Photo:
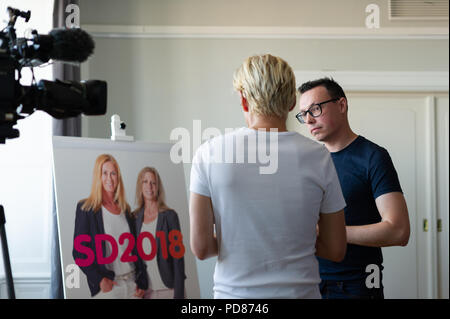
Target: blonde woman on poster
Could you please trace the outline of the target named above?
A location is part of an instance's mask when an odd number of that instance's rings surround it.
[[[176,212],[165,204],[165,194],[162,182],[159,173],[155,168],[149,167],[145,167],[139,173],[136,186],[136,196],[137,208],[133,213],[136,219],[136,229],[139,236],[137,240],[137,246],[140,254],[146,262],[149,279],[149,288],[145,293],[144,298],[149,299],[170,299],[172,298],[181,299],[185,297],[185,274],[184,255],[185,249],[182,242],[182,235],[178,216]]]
[[[114,157],[108,154],[103,154],[97,157],[94,167],[92,187],[89,197],[78,202],[76,210],[73,257],[77,264],[86,276],[92,297],[114,299],[142,298],[148,286],[148,280],[144,263],[137,255],[135,245],[135,224],[130,212],[130,207],[126,200],[123,182],[119,166]]]

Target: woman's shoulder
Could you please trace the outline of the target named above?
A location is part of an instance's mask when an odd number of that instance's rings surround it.
[[[160,212],[160,216],[165,219],[166,219],[170,226],[171,225],[179,225],[179,219],[178,215],[174,209],[167,209],[162,212]]]
[[[173,215],[177,215],[176,211],[174,209],[170,208],[167,208],[162,210],[161,209],[160,214]]]
[[[77,202],[77,210],[83,210],[82,208],[86,202],[87,200],[87,198],[83,199],[82,199]]]
[[[86,205],[86,199],[82,199],[77,202],[76,211],[76,219],[79,220],[88,220],[92,219],[94,215],[95,215],[93,210],[90,208],[85,207]]]
[[[142,207],[138,208],[137,208],[132,211],[131,211],[130,215],[134,218],[136,219],[141,215],[143,214],[144,208]]]
[[[92,212],[97,212],[91,207],[87,206],[87,203],[88,199],[86,198],[84,199],[82,199],[77,202],[77,209],[76,207],[77,212],[83,212],[87,213]]]
[[[159,213],[160,215],[170,219],[177,218],[178,218],[178,215],[174,209],[168,208],[163,210]]]

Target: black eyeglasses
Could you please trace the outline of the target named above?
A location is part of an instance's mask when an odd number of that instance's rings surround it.
[[[322,113],[322,105],[326,104],[326,103],[338,101],[341,98],[335,98],[323,102],[311,105],[308,110],[301,112],[296,115],[297,120],[302,124],[306,124],[306,118],[308,112],[313,118],[319,117]]]

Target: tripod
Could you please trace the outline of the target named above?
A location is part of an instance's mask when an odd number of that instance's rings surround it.
[[[6,220],[3,206],[0,205],[0,236],[3,255],[3,259],[7,283],[8,293],[9,299],[15,299],[15,294],[11,268],[7,241],[5,227]]]

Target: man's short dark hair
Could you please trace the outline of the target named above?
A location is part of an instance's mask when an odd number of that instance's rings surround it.
[[[328,93],[329,94],[331,98],[339,98],[343,97],[346,98],[346,96],[342,88],[336,81],[331,78],[326,77],[324,78],[323,78],[303,83],[298,89],[298,91],[302,94],[316,87],[322,86],[326,88]]]

